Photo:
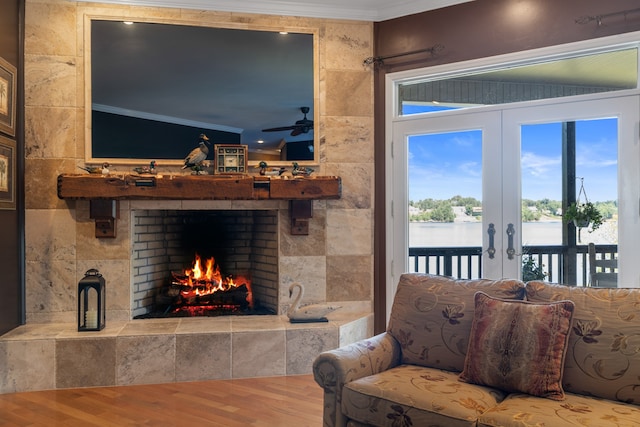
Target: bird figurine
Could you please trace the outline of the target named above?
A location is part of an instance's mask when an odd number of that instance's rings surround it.
[[[260,168],[260,172],[259,170],[260,175],[267,176],[279,176],[283,174],[286,170],[286,168],[282,167],[269,167],[265,161],[260,161],[259,165],[256,167]]]
[[[295,282],[289,286],[289,297],[292,297],[294,289],[298,288],[298,293],[293,303],[287,311],[287,315],[291,323],[329,322],[326,315],[342,307],[339,306],[333,306],[326,304],[311,304],[300,307],[300,301],[302,300],[304,293],[304,287],[299,283]]]
[[[202,166],[203,161],[206,159],[209,152],[208,144],[209,146],[209,138],[204,134],[200,134],[199,139],[199,145],[189,153],[186,157],[184,161],[184,165],[181,169],[191,168],[198,172],[199,172]]]
[[[293,162],[292,174],[295,178],[295,176],[299,176],[303,177],[305,176],[309,176],[314,172],[314,168],[308,167],[301,168],[297,162]]]
[[[110,171],[109,170],[110,163],[104,162],[102,165],[98,166],[77,166],[81,169],[86,171],[91,174],[97,174],[108,175]]]
[[[132,168],[134,169],[132,170],[138,174],[156,174],[156,162],[155,160],[150,162],[149,166]]]

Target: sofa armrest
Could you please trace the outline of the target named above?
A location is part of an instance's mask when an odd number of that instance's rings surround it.
[[[389,334],[385,332],[370,338],[337,349],[324,352],[317,357],[313,364],[314,380],[324,389],[324,408],[323,423],[324,427],[345,427],[347,421],[340,410],[343,385],[354,380],[382,372],[400,364],[400,344]]]

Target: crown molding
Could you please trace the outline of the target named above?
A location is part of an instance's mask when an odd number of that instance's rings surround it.
[[[455,4],[467,2],[473,0],[412,0],[393,2],[386,0],[352,0],[348,2],[341,0],[300,0],[296,1],[288,0],[249,0],[240,2],[236,0],[79,0],[87,2],[96,2],[131,6],[160,7],[207,10],[291,16],[299,16],[319,18],[357,20],[366,21],[380,21],[449,6]]]
[[[442,8],[472,1],[474,0],[431,0],[427,1],[423,0],[413,0],[401,2],[391,2],[387,0],[383,0],[379,1],[376,1],[377,5],[376,13],[378,18],[373,21],[382,21],[423,12]]]

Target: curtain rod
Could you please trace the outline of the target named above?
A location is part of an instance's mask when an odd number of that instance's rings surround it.
[[[635,9],[625,10],[623,11],[615,12],[593,16],[583,16],[575,19],[575,23],[580,24],[586,24],[593,21],[597,21],[597,26],[601,26],[603,19],[622,15],[626,18],[628,14],[636,13],[640,12],[640,7]]]
[[[384,65],[384,60],[405,56],[428,52],[434,55],[444,49],[444,46],[441,44],[437,44],[429,48],[411,51],[392,55],[384,56],[368,57],[363,61],[363,65],[367,66],[372,65],[375,67]]]

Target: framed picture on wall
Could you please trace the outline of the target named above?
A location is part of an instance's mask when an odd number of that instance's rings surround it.
[[[228,144],[214,144],[215,158],[215,166],[214,173],[219,174],[242,174],[247,172],[248,149],[248,145]]]
[[[16,208],[16,150],[16,142],[10,139],[0,135],[0,209],[7,210],[15,210]]]
[[[16,106],[16,96],[15,92],[16,88],[16,77],[17,71],[15,67],[1,57],[0,58],[0,132],[3,132],[11,136],[15,136]]]

